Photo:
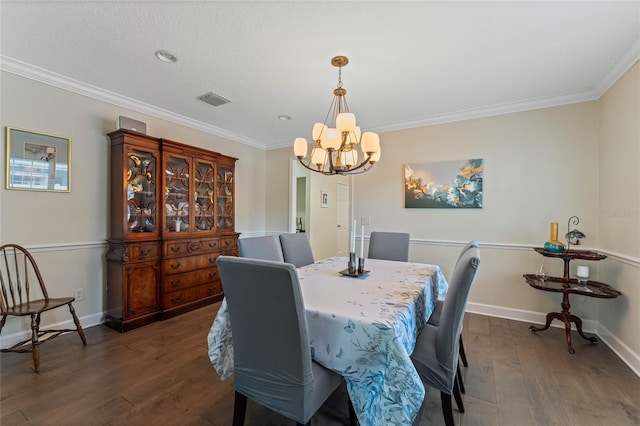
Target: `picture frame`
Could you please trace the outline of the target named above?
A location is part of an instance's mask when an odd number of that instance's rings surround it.
[[[70,192],[71,150],[71,139],[66,137],[42,133],[18,128],[6,127],[6,189],[42,191],[51,192]]]
[[[326,191],[322,190],[321,191],[321,207],[324,208],[328,208],[328,195]]]
[[[443,208],[466,209],[483,208],[484,170],[484,160],[480,158],[412,164],[405,164],[404,169],[404,188],[405,208]]]

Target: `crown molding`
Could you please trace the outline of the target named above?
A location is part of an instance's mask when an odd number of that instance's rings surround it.
[[[597,93],[598,97],[599,98],[605,94],[613,85],[617,81],[640,59],[640,40],[635,40],[626,51],[624,55],[614,64],[600,81],[594,87],[594,93]]]
[[[9,57],[4,55],[0,55],[0,70],[49,85],[107,103],[152,116],[161,119],[233,141],[261,150],[265,150],[265,146],[252,139],[243,136],[172,112],[101,88],[78,81],[62,75]]]
[[[0,55],[0,70],[21,76],[98,100],[155,117],[249,146],[261,150],[272,150],[292,147],[288,140],[269,147],[255,140],[154,106],[131,98],[90,85],[4,55]],[[594,87],[589,90],[546,97],[492,105],[462,110],[450,113],[433,115],[414,120],[400,121],[387,125],[370,127],[371,131],[381,133],[487,117],[596,100],[603,96],[640,58],[640,40],[635,40],[617,62],[613,64],[605,75]]]

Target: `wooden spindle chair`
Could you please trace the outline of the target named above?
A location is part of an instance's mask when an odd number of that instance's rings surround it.
[[[86,345],[86,338],[72,304],[74,297],[56,298],[50,298],[35,260],[27,250],[17,244],[5,244],[0,247],[0,313],[2,317],[0,321],[0,334],[8,316],[22,317],[31,316],[31,337],[8,348],[1,348],[0,352],[7,352],[32,353],[34,368],[37,373],[40,369],[40,358],[39,345],[64,333],[77,331],[85,347]],[[65,305],[69,307],[76,329],[52,329],[40,330],[40,322],[42,313]],[[35,288],[39,287],[40,292]]]

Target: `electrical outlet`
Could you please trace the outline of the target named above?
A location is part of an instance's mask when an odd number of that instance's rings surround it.
[[[364,226],[370,225],[370,217],[368,216],[362,216],[361,219],[361,224]]]
[[[84,297],[84,291],[82,288],[79,288],[75,289],[75,300],[78,301],[82,301]]]

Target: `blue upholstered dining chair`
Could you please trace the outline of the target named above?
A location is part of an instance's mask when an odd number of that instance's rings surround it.
[[[242,238],[238,240],[238,247],[240,257],[284,262],[284,258],[281,245],[278,236],[271,235],[269,236],[265,236],[246,238]]]
[[[285,262],[294,264],[297,268],[311,264],[315,262],[311,246],[306,233],[285,233],[280,235],[280,241],[282,248],[284,259]]]
[[[435,307],[433,312],[429,318],[428,323],[435,326],[439,326],[440,317],[442,309],[443,301],[438,300]],[[479,247],[478,240],[471,240],[462,248],[459,254],[456,264],[460,261],[461,257],[470,249]],[[462,337],[460,335],[459,350],[460,359],[465,367],[468,367],[468,363],[465,352]],[[462,393],[464,393],[464,386],[461,375],[459,377],[461,388]]]
[[[368,258],[373,259],[377,259],[408,262],[410,235],[407,233],[389,232],[371,231],[368,252]]]
[[[441,310],[439,325],[435,326],[428,324],[422,329],[416,341],[416,345],[411,357],[413,363],[425,386],[433,387],[440,391],[443,416],[447,426],[454,426],[451,397],[455,397],[460,412],[465,412],[457,380],[459,342],[464,313],[473,280],[480,262],[479,249],[472,247],[461,256],[454,269],[448,292]]]
[[[227,303],[233,338],[235,399],[233,421],[233,426],[243,426],[248,398],[300,424],[306,424],[338,386],[344,382],[343,377],[312,361],[303,301],[296,268],[292,264],[256,259],[220,256],[217,263]],[[349,399],[350,423],[355,426],[355,414]]]

